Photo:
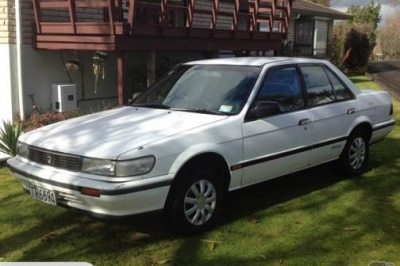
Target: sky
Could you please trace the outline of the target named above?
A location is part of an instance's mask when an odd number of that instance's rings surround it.
[[[361,5],[361,6],[369,4],[372,0],[331,0],[331,8],[344,12],[346,12],[348,8],[352,5]],[[382,4],[381,5],[381,18],[382,18],[380,23],[379,26],[384,26],[385,24],[386,17],[393,13],[397,10],[396,9],[400,11],[400,5],[394,6],[390,6],[387,4],[387,0],[376,0],[373,2]]]

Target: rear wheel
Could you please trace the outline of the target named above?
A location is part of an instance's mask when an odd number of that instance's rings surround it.
[[[166,213],[168,217],[169,223],[172,228],[179,233],[184,234],[194,234],[203,232],[211,228],[215,223],[221,208],[223,194],[223,189],[222,184],[215,173],[208,169],[196,168],[191,171],[185,171],[178,176],[178,181],[173,185],[166,207]]]
[[[356,176],[362,174],[366,170],[368,162],[369,154],[369,146],[367,134],[360,130],[357,130],[351,134],[341,155],[339,160],[339,164],[340,168],[346,175],[351,176]]]

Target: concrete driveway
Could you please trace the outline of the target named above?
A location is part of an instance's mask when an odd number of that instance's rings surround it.
[[[380,84],[390,92],[391,92],[392,96],[400,100],[400,61],[372,61],[374,62],[369,62],[368,66],[368,70],[369,74],[373,77],[376,82]]]

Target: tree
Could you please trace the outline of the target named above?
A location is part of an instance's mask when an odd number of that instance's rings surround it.
[[[370,47],[371,47],[370,54],[376,42],[376,31],[378,24],[381,20],[380,12],[381,8],[381,4],[375,4],[373,0],[371,0],[370,4],[363,6],[357,6],[351,5],[347,12],[353,16],[349,21],[351,23],[362,24],[366,25],[371,28],[371,32],[369,33]]]
[[[368,36],[371,30],[369,25],[357,24],[352,26],[349,32],[347,32],[346,37],[344,48],[347,54],[345,57],[345,64],[346,68],[355,72],[361,72],[361,73],[365,71],[367,66],[370,53],[374,47],[370,43]]]
[[[380,12],[381,8],[381,4],[375,4],[373,0],[371,0],[370,4],[369,4],[365,6],[361,6],[351,5],[348,9],[347,13],[353,16],[349,21],[351,23],[357,23],[370,25],[374,30],[376,29],[378,24],[381,20]]]
[[[398,33],[398,29],[400,28],[400,11],[397,12],[389,16],[386,20],[386,24],[382,29],[380,33],[380,39],[382,52],[384,57],[388,59],[392,59],[395,60],[400,59],[400,37]]]
[[[363,6],[357,6],[353,5],[349,7],[347,13],[353,16],[349,21],[336,25],[334,31],[335,42],[333,46],[333,52],[334,50],[332,61],[341,68],[343,65],[348,69],[354,71],[361,71],[366,68],[368,62],[368,58],[371,54],[376,42],[376,36],[377,26],[381,19],[380,14],[380,4],[375,4],[374,0],[371,0],[370,4]]]

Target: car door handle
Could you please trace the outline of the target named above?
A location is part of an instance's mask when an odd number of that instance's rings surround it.
[[[353,114],[357,111],[356,110],[355,108],[350,108],[352,109],[348,109],[347,114]]]
[[[308,124],[311,122],[310,119],[306,118],[305,119],[301,119],[298,124],[300,126]]]

